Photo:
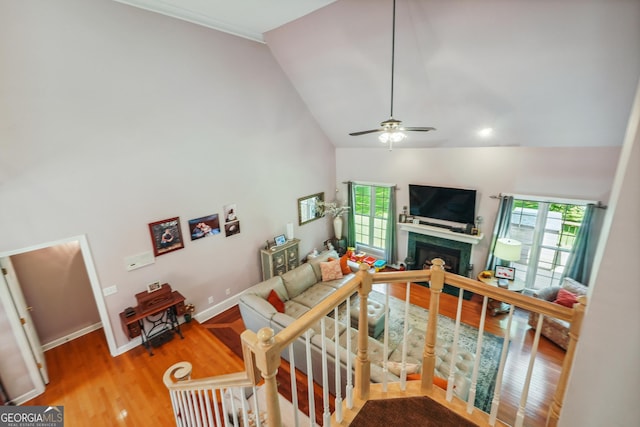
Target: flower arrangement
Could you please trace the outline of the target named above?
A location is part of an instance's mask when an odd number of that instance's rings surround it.
[[[338,206],[336,202],[330,202],[318,201],[318,205],[321,210],[323,218],[325,215],[330,214],[335,218],[339,217],[348,212],[350,208],[349,206]]]
[[[195,310],[195,308],[194,304],[190,303],[185,305],[185,312],[188,313],[192,314]]]

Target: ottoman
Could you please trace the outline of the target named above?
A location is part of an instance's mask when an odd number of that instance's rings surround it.
[[[368,323],[367,325],[368,335],[374,338],[378,338],[384,330],[385,314],[385,308],[384,304],[368,299],[367,301]],[[351,326],[355,328],[358,327],[360,304],[359,298],[357,298],[352,302],[350,311],[351,321]]]

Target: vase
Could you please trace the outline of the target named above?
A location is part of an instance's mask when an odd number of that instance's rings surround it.
[[[338,216],[339,217],[335,217],[333,221],[334,231],[336,239],[341,239],[342,235],[342,227],[343,223],[342,218]]]

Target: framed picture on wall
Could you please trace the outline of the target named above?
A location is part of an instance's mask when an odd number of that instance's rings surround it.
[[[155,222],[148,224],[153,245],[154,255],[156,257],[170,252],[184,248],[184,243],[181,231],[179,217],[175,217]]]

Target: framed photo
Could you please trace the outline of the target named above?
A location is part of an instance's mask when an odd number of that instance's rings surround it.
[[[274,239],[276,246],[280,246],[285,244],[286,242],[286,240],[285,235],[278,235],[280,236],[276,236]]]
[[[225,224],[224,229],[225,227],[225,236],[227,237],[240,233],[240,228],[239,221],[237,220]]]
[[[236,204],[229,204],[224,206],[225,223],[232,222],[238,220]]]
[[[180,226],[179,216],[148,224],[153,245],[154,255],[156,257],[170,252],[184,248],[184,244]]]
[[[515,268],[500,266],[496,266],[495,271],[495,277],[499,279],[504,279],[513,280],[515,277]]]
[[[218,234],[220,233],[220,226],[218,214],[213,214],[208,216],[192,219],[188,221],[191,238],[191,240],[194,240]]]
[[[147,289],[148,293],[154,292],[161,289],[162,286],[159,281],[157,281],[147,285]]]

